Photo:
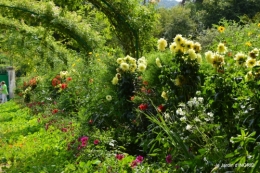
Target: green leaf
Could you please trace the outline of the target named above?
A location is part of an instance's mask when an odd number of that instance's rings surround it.
[[[225,158],[231,158],[235,156],[237,154],[233,153],[230,153],[226,155]]]
[[[94,159],[91,163],[95,165],[97,165],[101,163],[101,161],[97,159],[95,161]]]
[[[208,150],[204,148],[203,148],[198,150],[201,155],[206,154],[204,153]]]

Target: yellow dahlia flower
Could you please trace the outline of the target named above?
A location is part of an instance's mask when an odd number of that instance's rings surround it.
[[[200,65],[202,62],[202,58],[201,54],[197,54],[197,61]]]
[[[187,40],[185,43],[185,48],[186,50],[193,49],[194,43],[193,41]]]
[[[185,39],[181,36],[183,35],[179,34],[175,36],[174,41],[177,45],[184,45],[185,41]]]
[[[212,64],[213,62],[213,52],[212,51],[208,51],[205,53],[205,57],[208,63]]]
[[[223,56],[216,53],[214,53],[213,56],[212,66],[215,68],[217,68],[223,65],[224,63],[224,57]]]
[[[197,58],[197,54],[196,54],[194,49],[189,49],[188,52],[189,55],[191,60],[195,60]]]
[[[159,58],[156,58],[156,64],[160,69],[162,67],[161,62]]]
[[[118,84],[118,77],[116,75],[112,80],[112,84],[114,85]]]
[[[225,54],[227,52],[227,48],[223,43],[219,43],[217,48],[217,52],[221,54]]]
[[[167,42],[164,38],[160,38],[158,41],[158,50],[163,51],[164,51],[167,46]]]
[[[138,70],[141,72],[145,71],[146,67],[146,65],[142,63],[138,64]]]
[[[200,52],[202,48],[201,49],[201,44],[197,42],[195,44],[194,42],[193,48],[197,54],[198,53]]]
[[[236,59],[236,64],[239,66],[244,66],[246,61],[247,57],[244,53],[237,53],[234,58],[235,61]]]
[[[124,62],[125,62],[123,58],[118,58],[117,61],[118,64],[120,64]]]
[[[256,59],[250,58],[249,57],[246,61],[246,66],[249,68],[251,68],[255,66],[256,64]]]
[[[120,68],[124,71],[130,70],[129,69],[129,64],[128,64],[124,62],[120,64]]]

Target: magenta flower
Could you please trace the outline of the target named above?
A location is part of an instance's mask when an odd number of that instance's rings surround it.
[[[132,161],[131,166],[133,168],[138,165],[136,164],[138,163],[137,160],[133,160],[135,161]]]
[[[136,157],[136,161],[139,163],[141,163],[143,160],[144,159],[143,156],[140,155]]]
[[[166,161],[169,165],[172,161],[172,156],[170,154],[166,156]]]
[[[88,137],[86,136],[82,136],[84,137],[79,138],[79,141],[81,141],[81,147],[85,147],[87,145]]]
[[[99,140],[97,138],[95,141],[94,139],[94,144],[97,145],[99,144]]]
[[[116,157],[118,160],[122,160],[124,157],[124,155],[122,154],[117,154]]]

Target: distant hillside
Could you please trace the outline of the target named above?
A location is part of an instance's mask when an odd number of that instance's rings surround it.
[[[160,8],[164,7],[162,8],[171,8],[171,7],[179,4],[180,3],[174,0],[162,0],[158,3],[158,7]]]

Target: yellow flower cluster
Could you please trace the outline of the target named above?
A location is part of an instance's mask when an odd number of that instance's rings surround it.
[[[200,53],[202,48],[201,47],[200,43],[196,42],[194,42],[183,37],[179,34],[174,38],[174,42],[170,44],[170,51],[175,54],[177,53],[182,54],[188,54],[190,59],[193,60],[197,60],[199,64],[202,61],[201,54],[198,53]]]
[[[239,66],[245,66],[249,68],[251,68],[257,65],[260,65],[260,61],[258,60],[257,62],[257,58],[259,55],[259,49],[255,48],[253,50],[248,53],[248,57],[246,54],[240,52],[235,55],[234,60],[236,60],[236,64]]]
[[[227,47],[223,44],[225,43],[219,43],[217,47],[217,52],[215,52],[209,51],[205,52],[205,56],[208,63],[213,64],[211,65],[215,68],[219,68],[223,66],[225,64],[224,59],[224,54],[227,53]]]
[[[120,79],[122,71],[123,72],[128,72],[133,73],[137,71],[141,72],[145,71],[145,70],[147,66],[147,62],[145,57],[142,57],[137,60],[128,55],[124,58],[118,58],[117,61],[118,65],[119,63],[119,68],[117,68],[117,72],[118,72],[112,80],[112,84],[114,85],[118,84],[119,79]]]

